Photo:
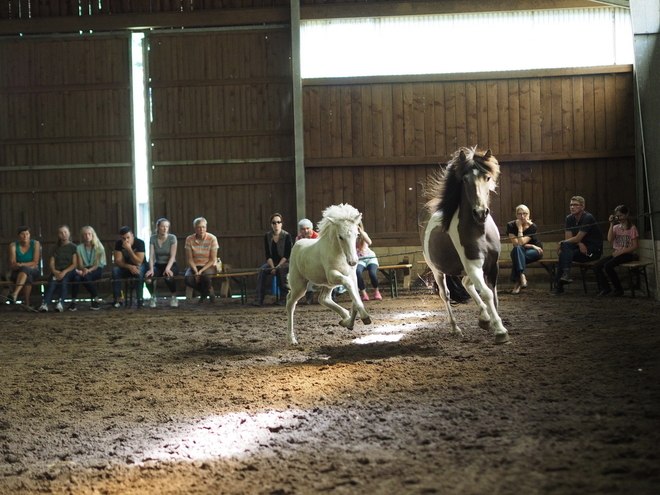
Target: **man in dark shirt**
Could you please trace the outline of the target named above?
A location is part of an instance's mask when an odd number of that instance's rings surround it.
[[[583,262],[598,260],[602,256],[603,240],[602,234],[594,216],[585,210],[585,199],[580,196],[573,196],[570,201],[569,206],[571,213],[565,218],[565,239],[558,244],[558,264],[553,294],[557,295],[565,293],[564,285],[571,283],[570,269],[572,261]]]
[[[148,265],[145,259],[145,245],[144,241],[135,237],[130,227],[124,226],[119,230],[120,238],[116,241],[113,252],[115,266],[112,271],[114,303],[114,308],[120,308],[123,304],[121,296],[121,285],[122,279],[135,278],[136,280],[135,288],[137,297],[137,305],[140,309],[143,305],[143,293],[144,275],[148,269]]]

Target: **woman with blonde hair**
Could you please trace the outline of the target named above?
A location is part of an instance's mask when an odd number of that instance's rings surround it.
[[[83,226],[80,232],[80,243],[77,247],[78,261],[78,265],[74,279],[72,294],[72,302],[68,310],[76,310],[76,301],[78,294],[80,284],[84,285],[92,300],[90,309],[98,311],[101,307],[101,301],[98,295],[98,290],[96,281],[102,277],[104,268],[106,264],[106,255],[104,247],[100,241],[94,229],[90,226]]]
[[[529,208],[525,204],[521,204],[516,207],[516,220],[508,222],[506,231],[513,244],[513,247],[510,254],[512,261],[511,281],[515,283],[511,294],[516,295],[520,294],[521,290],[527,287],[526,270],[526,264],[538,261],[543,258],[543,246],[537,237],[537,225],[531,221]]]

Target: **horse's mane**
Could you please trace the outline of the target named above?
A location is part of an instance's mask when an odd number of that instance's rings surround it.
[[[480,172],[491,175],[490,188],[491,192],[495,190],[500,171],[499,163],[489,149],[485,152],[479,151],[476,147],[470,148],[462,147],[453,154],[445,169],[441,169],[433,176],[429,177],[423,185],[422,195],[429,199],[425,206],[431,214],[442,209],[443,215],[442,228],[446,231],[461,201],[462,188],[461,183],[464,175],[475,166]]]
[[[326,208],[323,212],[323,218],[318,224],[319,237],[323,236],[336,222],[346,221],[356,224],[360,222],[362,215],[356,208],[348,204],[340,204],[338,205],[333,205]]]

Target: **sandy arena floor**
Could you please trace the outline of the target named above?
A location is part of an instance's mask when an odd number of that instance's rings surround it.
[[[500,312],[511,335],[511,344],[495,346],[493,336],[477,327],[475,304],[462,305],[456,310],[466,338],[452,336],[438,298],[421,289],[400,298],[366,303],[374,323],[368,327],[358,322],[352,332],[339,326],[335,314],[317,305],[298,307],[297,347],[287,345],[285,308],[274,306],[255,308],[224,299],[209,307],[186,302],[179,308],[116,310],[89,311],[86,304],[77,313],[37,314],[6,306],[0,307],[0,494],[270,494],[657,494],[660,486],[660,304],[644,298],[595,299],[576,286],[568,296],[553,298],[542,289],[528,290],[518,297],[500,293]]]

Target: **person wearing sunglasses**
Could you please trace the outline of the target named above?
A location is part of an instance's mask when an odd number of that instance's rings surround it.
[[[277,277],[278,285],[281,296],[277,304],[282,305],[286,304],[286,296],[288,292],[287,279],[289,267],[288,261],[290,257],[292,245],[292,239],[290,234],[283,229],[283,219],[281,213],[275,213],[270,216],[271,229],[264,235],[264,247],[266,259],[266,263],[262,266],[257,276],[257,281],[256,294],[253,306],[261,306],[264,301],[268,279],[269,275]]]
[[[603,244],[603,236],[594,216],[585,210],[585,199],[580,196],[573,196],[569,203],[570,213],[565,220],[565,239],[558,244],[558,264],[553,295],[560,295],[565,293],[564,286],[571,283],[570,269],[572,261],[583,262],[599,260],[602,254]]]

